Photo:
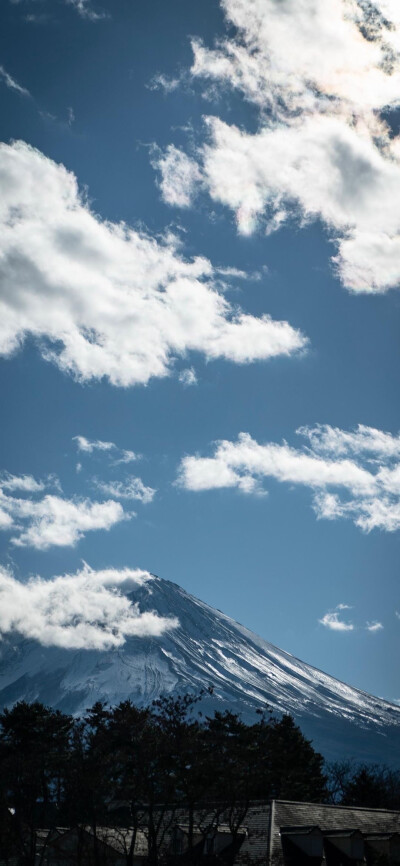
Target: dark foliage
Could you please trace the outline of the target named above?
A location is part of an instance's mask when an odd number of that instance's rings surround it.
[[[330,802],[351,806],[391,809],[400,811],[400,771],[378,765],[354,764],[348,761],[332,763],[327,769],[329,798]]]
[[[176,811],[184,806],[188,823],[189,857],[194,833],[194,816],[204,815],[204,834],[213,832],[222,812],[235,842],[251,800],[275,798],[400,809],[400,774],[381,767],[353,767],[347,763],[331,765],[327,777],[322,756],[317,753],[290,716],[276,718],[270,713],[261,714],[254,725],[245,725],[238,715],[227,711],[204,718],[198,708],[200,696],[162,697],[149,708],[139,709],[127,700],[112,710],[99,702],[80,720],[36,703],[21,702],[0,714],[0,846],[5,862],[15,856],[22,865],[35,863],[36,828],[85,825],[96,840],[96,828],[127,826],[133,828],[133,835],[125,853],[127,866],[132,866],[136,833],[145,826],[149,847],[149,862],[157,865],[159,847],[175,819]]]

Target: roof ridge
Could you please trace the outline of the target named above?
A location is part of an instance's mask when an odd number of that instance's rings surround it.
[[[382,813],[400,815],[400,810],[369,807],[338,804],[320,803],[306,801],[296,801],[275,799],[273,802],[277,804],[299,805],[303,806],[324,807],[322,808],[362,811],[362,812],[371,811],[375,813]]]

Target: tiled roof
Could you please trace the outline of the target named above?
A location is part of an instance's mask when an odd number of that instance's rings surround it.
[[[133,832],[133,828],[115,827],[105,827],[101,826],[96,828],[96,835],[98,839],[120,853],[125,853],[129,848],[132,840]],[[134,852],[136,856],[146,856],[148,852],[148,845],[146,837],[142,830],[137,830],[136,835]],[[92,827],[85,827],[86,831],[92,834]]]
[[[132,840],[133,832],[132,828],[126,828],[97,826],[96,829],[96,838],[103,844],[111,848],[119,854],[124,854],[128,850]],[[93,829],[89,824],[80,828],[74,827],[70,829],[64,829],[61,831],[59,827],[57,837],[50,833],[50,837],[46,840],[46,844],[51,847],[53,845],[63,847],[63,840],[82,831],[93,837]],[[134,853],[136,857],[145,857],[148,853],[148,845],[146,837],[142,830],[137,830],[135,842]]]
[[[351,836],[357,830],[365,836],[370,836],[376,834],[387,834],[400,833],[400,813],[395,811],[376,809],[330,805],[326,804],[302,803],[276,800],[271,803],[271,829],[269,851],[271,863],[278,862],[282,851],[281,836],[281,830],[296,827],[302,827],[306,828],[317,827],[331,838],[335,835],[342,837]]]

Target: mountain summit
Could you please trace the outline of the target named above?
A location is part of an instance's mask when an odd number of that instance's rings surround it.
[[[174,583],[153,576],[128,596],[142,611],[155,611],[160,615],[177,616],[180,625],[158,638],[129,637],[121,648],[102,651],[44,647],[39,642],[16,635],[4,637],[0,644],[0,706],[7,706],[19,700],[37,700],[67,712],[81,714],[97,700],[105,701],[112,705],[129,698],[137,705],[146,705],[162,694],[196,692],[212,684],[214,691],[202,701],[202,712],[227,709],[237,712],[250,721],[257,709],[271,708],[275,714],[289,712],[316,747],[328,758],[351,758],[393,763],[400,750],[400,707],[344,684],[265,641],[227,616],[190,595]]]

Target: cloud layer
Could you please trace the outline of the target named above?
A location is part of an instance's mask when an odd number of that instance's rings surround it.
[[[259,109],[259,129],[253,134],[214,117],[207,117],[208,142],[199,147],[194,160],[171,145],[158,159],[162,197],[172,205],[189,206],[197,186],[208,191],[212,198],[234,210],[239,231],[247,235],[261,224],[269,234],[293,218],[302,224],[321,218],[335,244],[334,266],[344,285],[354,292],[382,292],[400,283],[400,137],[393,136],[382,115],[400,105],[400,12],[395,0],[325,0],[221,0],[228,25],[236,29],[236,36],[222,40],[211,50],[195,39],[192,43],[194,58],[190,76],[206,82],[211,94],[229,86],[242,94]]]
[[[152,579],[150,573],[136,569],[107,569],[95,571],[85,565],[81,571],[44,580],[39,577],[32,578],[24,584],[14,578],[11,573],[0,567],[0,636],[12,632],[17,632],[28,638],[35,639],[45,646],[56,646],[74,649],[91,649],[102,650],[122,646],[128,637],[156,637],[180,625],[176,617],[161,617],[155,612],[140,612],[138,604],[131,601],[126,595]]]
[[[232,487],[247,493],[265,493],[262,483],[266,477],[281,482],[309,487],[313,492],[313,506],[318,518],[333,519],[348,518],[367,533],[376,527],[390,532],[400,528],[400,464],[398,460],[400,437],[362,425],[350,433],[325,425],[312,428],[302,427],[296,432],[306,438],[311,445],[297,448],[284,444],[269,443],[259,444],[247,433],[240,434],[236,442],[224,440],[217,443],[212,457],[186,456],[180,463],[178,483],[186,489],[196,491]]]
[[[170,373],[175,358],[193,351],[201,352],[208,359],[224,358],[237,363],[244,363],[297,352],[306,346],[307,339],[285,321],[274,321],[268,316],[257,318],[231,306],[217,288],[217,280],[210,262],[203,258],[187,261],[178,254],[176,239],[171,237],[158,241],[125,225],[102,221],[79,193],[75,176],[23,142],[10,145],[0,144],[0,180],[3,192],[0,204],[0,355],[9,356],[20,347],[28,335],[42,341],[41,354],[81,381],[106,378],[114,385],[124,386],[147,383],[152,377],[164,377]]]

